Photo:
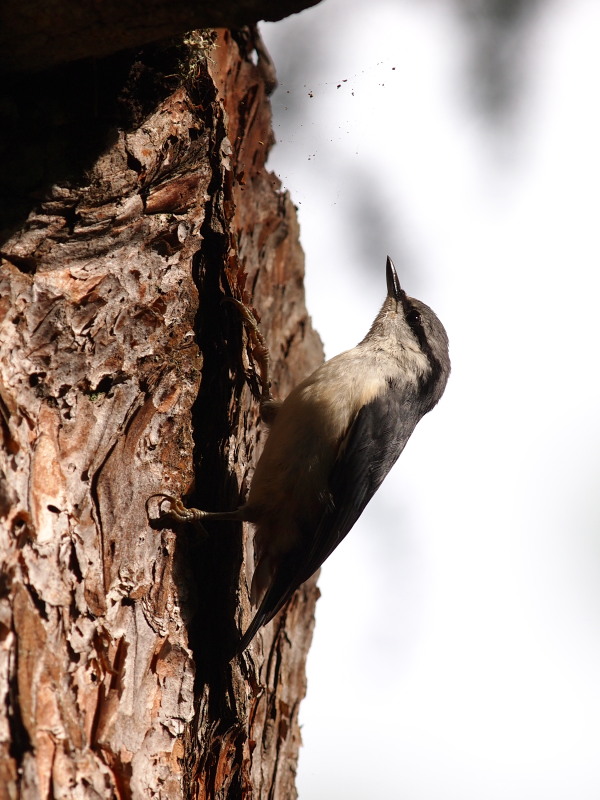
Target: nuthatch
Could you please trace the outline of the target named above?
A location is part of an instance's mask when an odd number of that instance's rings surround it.
[[[238,653],[246,648],[261,626],[269,622],[296,591],[320,566],[346,536],[401,453],[420,418],[435,406],[445,389],[450,370],[447,335],[439,319],[427,305],[406,295],[401,287],[390,257],[386,263],[387,297],[365,338],[354,348],[330,359],[304,380],[279,404],[270,398],[267,348],[262,349],[263,415],[271,424],[269,435],[256,467],[246,503],[233,512],[210,512],[185,508],[180,500],[162,494],[172,505],[167,515],[179,521],[224,520],[246,521],[255,525],[255,567],[251,588],[251,601],[259,608],[240,642]],[[260,344],[264,345],[254,318],[238,303]]]

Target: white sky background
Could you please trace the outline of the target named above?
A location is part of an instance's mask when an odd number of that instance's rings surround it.
[[[600,3],[594,0],[555,0],[543,4],[524,35],[516,107],[500,131],[476,109],[468,78],[469,33],[448,2],[328,0],[311,10],[261,29],[278,70],[280,87],[274,99],[276,146],[270,162],[298,205],[307,267],[308,306],[330,356],[359,342],[385,298],[385,256],[391,254],[405,290],[434,307],[450,334],[453,372],[443,401],[419,425],[400,460],[352,532],[323,568],[315,638],[308,665],[309,693],[302,706],[303,740],[298,783],[301,800],[598,800],[600,796],[600,244]]]

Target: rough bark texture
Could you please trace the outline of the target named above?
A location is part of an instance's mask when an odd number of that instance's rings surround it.
[[[188,503],[210,509],[234,508],[244,496],[266,431],[258,420],[253,360],[237,310],[221,299],[231,295],[255,306],[273,355],[275,392],[283,395],[323,357],[304,305],[303,262],[294,207],[264,163],[272,140],[267,92],[273,85],[272,68],[253,31],[190,34],[184,44],[148,48],[134,58],[125,54],[103,61],[100,70],[66,72],[58,85],[49,79],[16,85],[9,99],[10,197],[4,206],[0,306],[0,798],[292,798],[299,739],[297,709],[305,690],[304,668],[317,592],[313,581],[301,589],[281,615],[261,633],[245,656],[228,664],[225,655],[250,617],[248,590],[253,558],[248,533],[236,525],[174,531],[156,520],[156,509],[145,501],[155,492],[188,493]]]
[[[82,0],[73,3],[60,0],[4,0],[0,5],[0,71],[37,70],[76,59],[91,57],[103,57],[127,48],[137,47],[194,29],[206,27],[238,27],[262,20],[278,20],[316,4],[319,0],[198,0]]]

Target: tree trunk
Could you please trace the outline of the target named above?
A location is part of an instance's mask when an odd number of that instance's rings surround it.
[[[304,305],[303,262],[294,207],[264,163],[272,140],[268,94],[274,83],[272,67],[253,29],[236,32],[194,32],[181,41],[115,56],[88,66],[83,63],[17,81],[5,108],[10,157],[5,168],[0,306],[0,460],[0,798],[295,798],[294,778],[300,737],[297,720],[317,591],[313,580],[300,589],[280,616],[262,631],[246,654],[229,663],[226,655],[250,619],[251,535],[239,525],[214,524],[204,532],[182,525],[176,531],[158,520],[152,493],[186,494],[186,503],[211,510],[234,509],[244,497],[267,430],[258,420],[254,360],[237,310],[222,298],[236,296],[256,309],[272,354],[275,393],[283,396],[323,358]]]

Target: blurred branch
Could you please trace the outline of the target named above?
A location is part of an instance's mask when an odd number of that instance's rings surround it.
[[[495,119],[506,115],[515,101],[518,90],[522,54],[524,50],[524,39],[536,19],[543,0],[452,0],[458,14],[470,33],[471,59],[470,79],[476,103],[486,116]]]

